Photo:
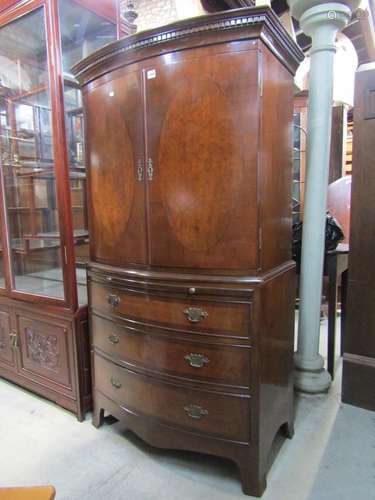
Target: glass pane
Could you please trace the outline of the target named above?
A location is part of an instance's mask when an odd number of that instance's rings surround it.
[[[300,200],[300,184],[298,181],[293,183],[293,188],[292,195],[293,201],[295,201],[299,202]]]
[[[0,94],[0,167],[5,160],[6,162],[7,154],[7,144],[9,133],[9,126],[7,113],[3,110],[1,96]],[[0,288],[5,288],[4,265],[4,253],[1,234],[0,235]],[[1,83],[0,88],[1,90]]]
[[[9,233],[10,256],[16,290],[58,298],[64,298],[60,237],[56,192],[55,168],[51,122],[51,104],[48,71],[44,16],[44,9],[38,9],[0,28],[0,106],[2,133],[1,152]]]
[[[59,0],[59,9],[60,27],[62,42],[62,51],[63,69],[65,73],[69,73],[72,66],[81,59],[87,56],[104,45],[116,40],[116,25],[112,22],[99,16],[90,10],[87,9],[70,0]]]
[[[298,152],[294,158],[293,161],[293,180],[295,181],[299,181],[300,179],[300,152]]]
[[[293,223],[299,221],[301,205],[300,204],[300,186],[301,164],[301,116],[299,112],[295,112],[293,118],[293,125],[294,123],[293,132],[293,176],[292,197],[292,201]]]
[[[294,113],[293,117],[294,127],[294,138],[293,136],[294,149],[295,149],[299,150],[301,145],[300,142],[300,131],[301,121],[301,117],[300,113]]]
[[[4,269],[3,248],[1,236],[0,234],[0,288],[5,288],[5,284]]]
[[[89,256],[86,192],[86,170],[85,166],[82,100],[81,92],[76,82],[70,73],[71,66],[81,59],[102,46],[116,39],[116,25],[68,0],[59,0],[59,11],[64,79],[65,116],[70,174],[70,180],[72,207],[72,214],[74,233],[75,257],[79,304],[87,303],[86,273],[85,269]]]

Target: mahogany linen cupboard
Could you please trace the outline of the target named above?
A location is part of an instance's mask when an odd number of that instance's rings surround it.
[[[106,410],[145,440],[158,447],[193,450],[234,459],[240,469],[245,494],[261,495],[266,485],[267,460],[272,441],[281,426],[289,437],[293,432],[293,396],[292,373],[295,273],[291,255],[291,132],[293,101],[293,75],[302,55],[270,8],[249,8],[195,18],[129,37],[108,45],[72,68],[83,89],[89,166],[89,219],[90,237],[89,295],[94,386],[94,425],[99,426]]]

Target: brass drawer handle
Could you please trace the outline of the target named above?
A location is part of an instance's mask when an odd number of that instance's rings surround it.
[[[118,344],[120,340],[120,337],[116,335],[112,334],[108,336],[108,341],[113,344]]]
[[[205,366],[205,365],[209,363],[209,359],[203,354],[195,353],[191,353],[184,356],[185,361],[192,367],[197,368],[201,368]]]
[[[15,350],[18,349],[19,346],[18,341],[18,337],[17,332],[12,331],[9,333],[11,349]]]
[[[202,407],[198,405],[190,404],[192,405],[185,406],[184,409],[187,414],[190,418],[196,419],[200,419],[208,415],[208,411]]]
[[[142,159],[138,159],[137,164],[137,178],[139,182],[142,182],[143,180],[144,173],[144,169],[143,160]]]
[[[151,181],[153,180],[154,172],[153,162],[152,158],[149,158],[147,161],[147,168],[148,180]]]
[[[111,377],[110,381],[112,386],[116,389],[120,389],[122,386],[121,382],[117,379],[116,379],[113,377]]]
[[[193,323],[197,323],[201,321],[207,317],[208,313],[204,310],[200,308],[193,307],[189,307],[183,311],[189,321]]]
[[[107,298],[107,302],[113,307],[117,307],[120,304],[121,300],[119,296],[115,294],[108,294]]]

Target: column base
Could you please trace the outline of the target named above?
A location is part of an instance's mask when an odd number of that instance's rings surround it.
[[[331,377],[329,373],[324,369],[318,370],[305,370],[295,369],[294,374],[294,385],[295,389],[301,392],[312,394],[326,393],[331,385]]]

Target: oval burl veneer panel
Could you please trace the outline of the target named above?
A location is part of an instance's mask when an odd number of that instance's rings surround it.
[[[140,94],[139,75],[130,73],[110,83],[99,86],[86,95],[86,107],[88,116],[89,156],[90,173],[89,180],[92,200],[91,225],[92,238],[95,243],[94,258],[108,263],[144,262],[144,190],[143,183],[138,182],[135,177],[136,162],[141,156],[135,151],[142,128],[141,120],[136,114],[137,98],[139,107]]]
[[[233,112],[229,100],[216,82],[206,76],[184,83],[180,88],[170,104],[161,133],[159,154],[160,176],[160,186],[163,202],[167,211],[169,223],[178,241],[187,249],[198,252],[208,252],[215,247],[223,236],[230,221],[230,214],[236,202],[233,193],[237,191],[241,178],[233,165],[241,163],[241,146],[233,121]]]
[[[101,245],[107,246],[119,241],[126,228],[129,219],[134,193],[133,154],[132,145],[121,108],[118,104],[118,99],[110,100],[103,90],[102,110],[100,103],[96,100],[94,109],[89,109],[90,119],[90,179],[92,196],[95,201],[92,207],[95,219],[95,228],[97,235],[96,241],[98,254],[101,254]],[[103,134],[105,130],[107,140],[103,141]]]

